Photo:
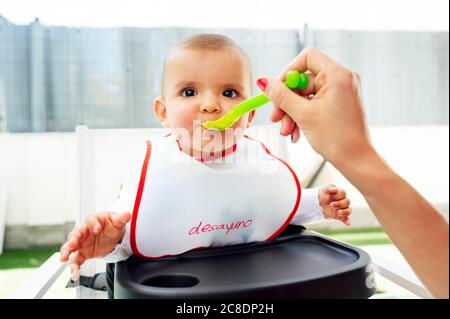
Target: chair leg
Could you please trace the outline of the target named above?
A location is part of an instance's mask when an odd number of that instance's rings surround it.
[[[107,263],[106,268],[106,275],[107,289],[107,293],[108,299],[114,299],[114,277],[115,267],[115,263]]]

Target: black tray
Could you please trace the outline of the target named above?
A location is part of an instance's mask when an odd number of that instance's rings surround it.
[[[198,298],[202,299],[221,298],[367,298],[374,294],[375,287],[366,285],[366,279],[371,275],[369,255],[362,250],[304,229],[303,227],[290,225],[275,240],[210,249],[191,251],[181,255],[156,259],[141,259],[133,257],[116,264],[114,283],[114,298]]]

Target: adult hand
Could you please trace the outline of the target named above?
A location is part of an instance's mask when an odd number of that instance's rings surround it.
[[[300,53],[285,69],[278,79],[262,78],[257,81],[258,85],[272,101],[275,107],[271,117],[274,122],[282,121],[281,134],[285,136],[291,135],[292,141],[297,142],[300,136],[300,128],[313,148],[336,166],[345,163],[348,158],[363,157],[373,151],[369,138],[363,108],[359,76],[348,69],[338,64],[315,48],[307,48]],[[294,92],[284,85],[285,73],[290,70],[307,71],[310,77],[309,86],[304,90]]]

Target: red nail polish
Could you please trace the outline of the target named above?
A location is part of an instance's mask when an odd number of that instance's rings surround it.
[[[257,83],[257,85],[261,90],[265,92],[266,88],[268,84],[268,80],[267,79],[263,77],[264,78],[259,78],[256,83]]]

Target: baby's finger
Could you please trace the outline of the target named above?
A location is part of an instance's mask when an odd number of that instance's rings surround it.
[[[67,236],[67,241],[69,241],[72,237],[78,233],[79,233],[79,232],[81,228],[82,227],[78,226],[74,228]]]
[[[80,266],[76,264],[73,264],[69,267],[71,267],[71,280],[73,281],[77,281],[79,279],[80,275]]]
[[[338,190],[338,188],[333,184],[328,185],[325,189],[325,192],[331,195],[337,194]]]
[[[351,212],[351,208],[348,208],[344,209],[338,210],[337,215],[338,218],[336,218],[345,224],[345,225],[349,226],[351,225],[349,215],[350,217]]]
[[[79,237],[80,242],[82,242],[87,239],[89,235],[89,230],[87,226],[83,225],[80,230],[80,239]]]
[[[80,249],[80,245],[79,241],[76,237],[76,235],[71,235],[70,239],[61,246],[60,251],[60,261],[64,262],[68,261],[69,255],[79,249]]]
[[[98,234],[101,230],[102,226],[101,222],[102,216],[100,215],[91,215],[87,217],[85,221],[85,226],[91,231],[95,234]]]
[[[347,208],[343,209],[339,209],[337,212],[337,214],[338,218],[343,217],[347,217],[351,214],[352,210],[351,208]]]
[[[344,199],[337,201],[331,202],[330,206],[337,209],[345,209],[349,207],[350,205],[350,200],[348,198],[344,198]]]
[[[79,249],[80,242],[82,235],[80,229],[78,229],[72,232],[68,235],[68,239],[66,243],[66,248],[67,248],[71,251],[73,251],[77,249]]]
[[[62,245],[60,249],[60,261],[63,262],[67,261],[69,256],[71,252],[69,248],[68,247],[67,243],[66,243]]]
[[[336,201],[338,200],[342,200],[342,199],[346,198],[346,193],[344,189],[338,188],[337,188],[336,192],[332,195],[332,199]]]
[[[123,212],[125,213],[115,214],[111,214],[110,217],[111,222],[114,227],[118,229],[122,229],[128,222],[131,218],[131,216],[132,216],[130,212]]]
[[[85,226],[87,225],[83,225],[74,233],[68,236],[68,242],[70,247],[80,249],[82,245],[83,241],[87,239],[89,235],[89,229]]]
[[[68,245],[71,251],[79,250],[83,248],[83,244],[86,239],[88,238],[89,234],[89,230],[86,226],[82,226],[79,230],[77,234],[71,238],[68,242]]]
[[[83,254],[79,253],[81,252],[76,252],[73,258],[72,255],[70,259],[71,261],[71,270],[72,276],[71,274],[72,280],[74,280],[75,281],[79,279],[79,274],[80,266],[84,263],[86,259]]]
[[[346,217],[346,218],[341,219],[341,222],[345,224],[347,226],[351,226],[351,222],[349,218],[350,217]]]
[[[60,260],[64,262],[68,260],[69,256],[72,252],[74,252],[82,247],[82,241],[86,239],[89,233],[89,231],[85,225],[83,225],[83,226],[75,228],[71,233],[69,233],[67,241],[61,246],[60,251],[61,255],[60,256]]]

